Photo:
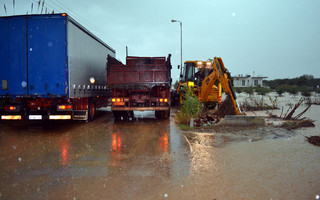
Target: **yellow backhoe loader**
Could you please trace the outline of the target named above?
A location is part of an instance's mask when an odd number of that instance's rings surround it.
[[[218,104],[220,109],[229,109],[228,114],[239,115],[245,115],[241,111],[237,101],[236,95],[233,89],[231,81],[230,74],[227,69],[226,69],[222,60],[220,57],[214,57],[214,59],[210,61],[186,61],[184,64],[184,68],[181,70],[179,86],[178,85],[177,92],[180,97],[180,103],[184,102],[183,101],[183,87],[192,87],[194,90],[194,94],[198,97],[200,101],[208,105],[214,105]],[[221,102],[222,91],[227,94],[227,99],[224,101],[229,103],[223,106]]]

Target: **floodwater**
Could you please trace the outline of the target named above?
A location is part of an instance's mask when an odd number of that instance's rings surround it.
[[[0,199],[161,199],[305,199],[316,199],[316,195],[320,195],[320,148],[312,145],[307,142],[304,136],[319,135],[320,117],[320,106],[312,106],[306,115],[315,121],[316,128],[305,128],[289,131],[281,128],[269,127],[253,127],[241,128],[235,127],[211,129],[198,129],[194,131],[182,131],[175,125],[173,117],[168,120],[159,121],[155,119],[152,112],[141,112],[135,113],[136,119],[131,121],[122,121],[114,122],[111,112],[107,109],[100,111],[100,115],[93,123],[71,122],[0,122]]]

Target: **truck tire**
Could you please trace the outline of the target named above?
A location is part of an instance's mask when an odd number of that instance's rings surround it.
[[[96,113],[96,106],[94,101],[93,100],[89,100],[88,111],[88,121],[91,122],[95,119]]]
[[[170,116],[170,108],[169,110],[163,111],[155,111],[155,115],[156,119],[168,119]]]
[[[162,119],[163,114],[162,111],[155,111],[155,115],[156,119]]]
[[[120,112],[122,111],[112,111],[113,113],[114,119],[117,120],[121,120],[122,113]]]
[[[170,116],[170,108],[169,110],[163,111],[161,112],[163,112],[162,115],[163,119],[168,119]]]

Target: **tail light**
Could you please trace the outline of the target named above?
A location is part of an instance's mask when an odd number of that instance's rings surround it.
[[[160,102],[162,103],[163,102],[167,103],[168,101],[168,99],[166,98],[160,98],[159,101]]]
[[[18,107],[16,106],[5,106],[5,110],[8,111],[18,111]]]
[[[58,106],[57,110],[60,111],[65,111],[72,110],[72,105],[58,105]]]
[[[119,98],[112,98],[112,101],[113,103],[118,102],[123,102],[123,99]]]

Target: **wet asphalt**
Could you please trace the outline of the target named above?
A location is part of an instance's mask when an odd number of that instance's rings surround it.
[[[160,188],[166,188],[168,182],[179,182],[189,176],[190,162],[188,158],[189,147],[184,137],[177,129],[172,120],[156,120],[153,112],[138,112],[135,119],[128,121],[115,121],[110,110],[99,111],[99,115],[94,122],[90,123],[68,121],[30,122],[1,122],[0,127],[1,140],[0,155],[0,174],[1,180],[0,199],[104,199],[108,198],[119,199],[136,199],[136,197],[161,197],[165,191]],[[157,189],[159,194],[153,193]]]
[[[316,119],[316,127],[292,131],[271,127],[249,127],[241,128],[235,127],[212,129],[198,129],[190,131],[181,131],[174,122],[174,108],[170,120],[156,120],[153,112],[135,112],[135,119],[128,121],[114,121],[112,114],[109,109],[99,110],[97,119],[91,123],[66,121],[32,122],[0,122],[0,199],[68,199],[72,200],[85,199],[209,199],[213,200],[238,199],[315,199],[320,193],[320,148],[309,144],[303,136],[318,135],[320,107],[314,107],[310,116]]]

